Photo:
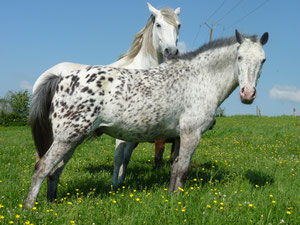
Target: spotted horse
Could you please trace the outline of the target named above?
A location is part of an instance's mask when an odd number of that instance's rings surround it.
[[[191,160],[203,134],[211,126],[216,109],[239,85],[241,103],[251,104],[257,95],[256,86],[266,58],[263,46],[268,40],[268,33],[264,33],[261,37],[241,35],[236,29],[235,36],[216,40],[199,48],[199,49],[163,63],[157,67],[143,70],[119,68],[115,68],[107,66],[89,66],[63,77],[53,76],[45,80],[36,90],[33,96],[33,103],[30,110],[30,117],[33,130],[36,140],[44,135],[47,141],[51,137],[51,146],[36,164],[31,185],[25,204],[29,208],[33,207],[44,179],[50,174],[47,196],[50,200],[56,197],[57,183],[63,168],[60,163],[66,164],[79,144],[91,133],[98,128],[104,133],[116,138],[134,143],[141,142],[150,142],[160,138],[175,138],[175,153],[177,157],[172,165],[169,192],[173,192],[184,186]],[[34,132],[37,125],[42,125],[44,130],[38,134]]]
[[[177,43],[179,37],[180,21],[178,17],[180,13],[180,8],[173,9],[169,8],[163,8],[159,10],[155,8],[148,2],[148,8],[151,14],[146,24],[135,36],[129,51],[121,56],[119,60],[109,65],[113,67],[119,67],[131,69],[147,69],[156,66],[170,58],[174,57],[179,54]],[[114,160],[114,169],[112,183],[114,186],[118,186],[124,181],[126,173],[126,169],[130,159],[132,151],[136,147],[136,143],[122,141],[117,139]],[[39,86],[54,75],[64,77],[69,75],[74,71],[84,69],[89,66],[86,65],[68,62],[64,62],[56,65],[47,70],[38,78],[33,87],[33,93],[35,93]],[[38,159],[43,156],[50,146],[51,140],[46,140],[42,139],[36,139],[37,152]],[[162,162],[162,156],[164,149],[160,147],[160,141],[156,141],[156,150],[155,159],[160,157],[158,162]],[[65,90],[70,90],[71,87],[65,87]],[[50,95],[48,101],[51,101]],[[63,166],[63,161],[60,165]],[[98,133],[96,129],[95,134]]]

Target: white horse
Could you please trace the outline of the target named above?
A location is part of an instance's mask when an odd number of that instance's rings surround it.
[[[154,141],[158,138],[176,138],[175,149],[177,157],[172,166],[169,192],[173,192],[184,186],[192,156],[200,141],[201,135],[211,126],[217,108],[234,90],[239,84],[241,103],[251,104],[256,96],[256,86],[266,59],[263,46],[268,40],[268,33],[264,33],[259,40],[254,36],[243,36],[237,31],[234,37],[217,40],[203,46],[197,50],[161,64],[160,66],[146,70],[138,70],[100,66],[90,66],[72,73],[64,77],[53,76],[44,81],[37,89],[33,96],[33,102],[30,114],[32,128],[35,142],[42,138],[46,140],[52,137],[51,146],[36,164],[31,186],[25,204],[29,208],[34,205],[43,181],[60,162],[67,163],[78,145],[91,133],[98,128],[104,133],[120,139],[132,142]],[[48,187],[48,197],[52,198],[56,195],[57,183],[62,168],[51,174]],[[35,128],[41,126],[43,132]],[[50,95],[52,100],[48,101]]]
[[[131,69],[145,69],[159,65],[161,63],[167,59],[178,55],[177,43],[179,34],[179,30],[181,25],[178,16],[180,13],[180,8],[173,10],[169,8],[165,8],[158,10],[149,3],[147,3],[151,15],[148,20],[146,26],[143,28],[136,34],[129,52],[122,55],[119,60],[109,65],[113,67],[119,67]],[[129,162],[133,148],[136,147],[136,143],[125,142],[120,140],[116,140],[116,148],[114,160],[114,169],[112,183],[115,187],[116,186],[124,181],[126,169]],[[67,62],[63,62],[56,65],[47,70],[38,78],[33,87],[33,95],[42,83],[54,75],[63,77],[70,74],[73,71],[80,70],[86,68],[88,65]],[[38,152],[40,158],[45,152]],[[49,143],[45,139],[42,145],[47,146],[44,142]],[[43,148],[37,147],[37,149],[42,149],[47,150],[47,147]]]

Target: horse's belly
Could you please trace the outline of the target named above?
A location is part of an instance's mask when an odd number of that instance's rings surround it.
[[[179,136],[178,126],[157,126],[129,127],[120,125],[118,126],[102,127],[100,126],[102,131],[107,134],[113,137],[123,140],[133,142],[150,142],[155,140],[160,139],[174,138]]]

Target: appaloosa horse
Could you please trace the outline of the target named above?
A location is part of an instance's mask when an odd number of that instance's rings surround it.
[[[140,32],[136,34],[131,47],[129,51],[121,56],[120,59],[109,66],[126,68],[131,69],[146,69],[158,65],[166,60],[166,59],[174,57],[178,55],[177,43],[179,34],[179,30],[181,25],[178,16],[180,13],[180,8],[175,9],[165,8],[158,10],[156,9],[148,3],[148,7],[151,14],[146,25]],[[131,147],[138,145],[135,143],[125,142],[121,140],[116,140],[116,148],[114,160],[114,169],[112,183],[115,187],[120,184],[120,180],[124,180],[127,166],[130,160],[131,152],[132,152]],[[60,63],[52,67],[43,73],[36,81],[33,88],[33,94],[37,89],[46,80],[54,75],[64,77],[68,75],[73,71],[86,68],[89,65],[75,64],[77,63],[63,62],[65,63]],[[38,151],[38,156],[41,158],[50,145],[49,140],[43,140],[42,147],[37,147]],[[163,149],[160,148],[161,152],[156,152],[155,156],[163,154]],[[35,141],[38,146],[40,141]]]
[[[89,66],[83,69],[75,71],[64,77],[52,76],[42,82],[34,92],[30,114],[31,124],[35,141],[40,139],[47,140],[52,139],[50,147],[36,164],[31,186],[25,204],[28,208],[33,207],[45,177],[50,176],[47,195],[49,199],[56,198],[57,182],[63,168],[60,163],[66,164],[79,144],[96,129],[100,128],[101,132],[132,143],[153,141],[159,138],[175,138],[175,153],[177,157],[172,166],[169,192],[175,191],[184,186],[192,156],[198,145],[202,134],[211,126],[217,108],[240,84],[240,97],[242,103],[251,104],[256,96],[256,85],[261,73],[263,65],[266,59],[263,46],[268,40],[268,33],[264,33],[260,39],[255,36],[243,36],[237,30],[235,36],[216,40],[178,58],[161,64],[157,67],[143,70],[116,68],[105,66]]]

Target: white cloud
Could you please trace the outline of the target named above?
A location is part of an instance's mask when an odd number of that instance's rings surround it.
[[[177,43],[177,47],[178,49],[180,54],[182,54],[186,52],[187,52],[187,48],[185,42],[179,42]]]
[[[23,79],[20,83],[20,88],[24,90],[26,90],[26,89],[30,91],[31,91],[33,87],[28,81],[24,80]]]
[[[270,91],[269,92],[270,97],[273,99],[280,100],[285,100],[300,103],[300,89],[298,89],[294,86],[286,86],[274,85]]]

